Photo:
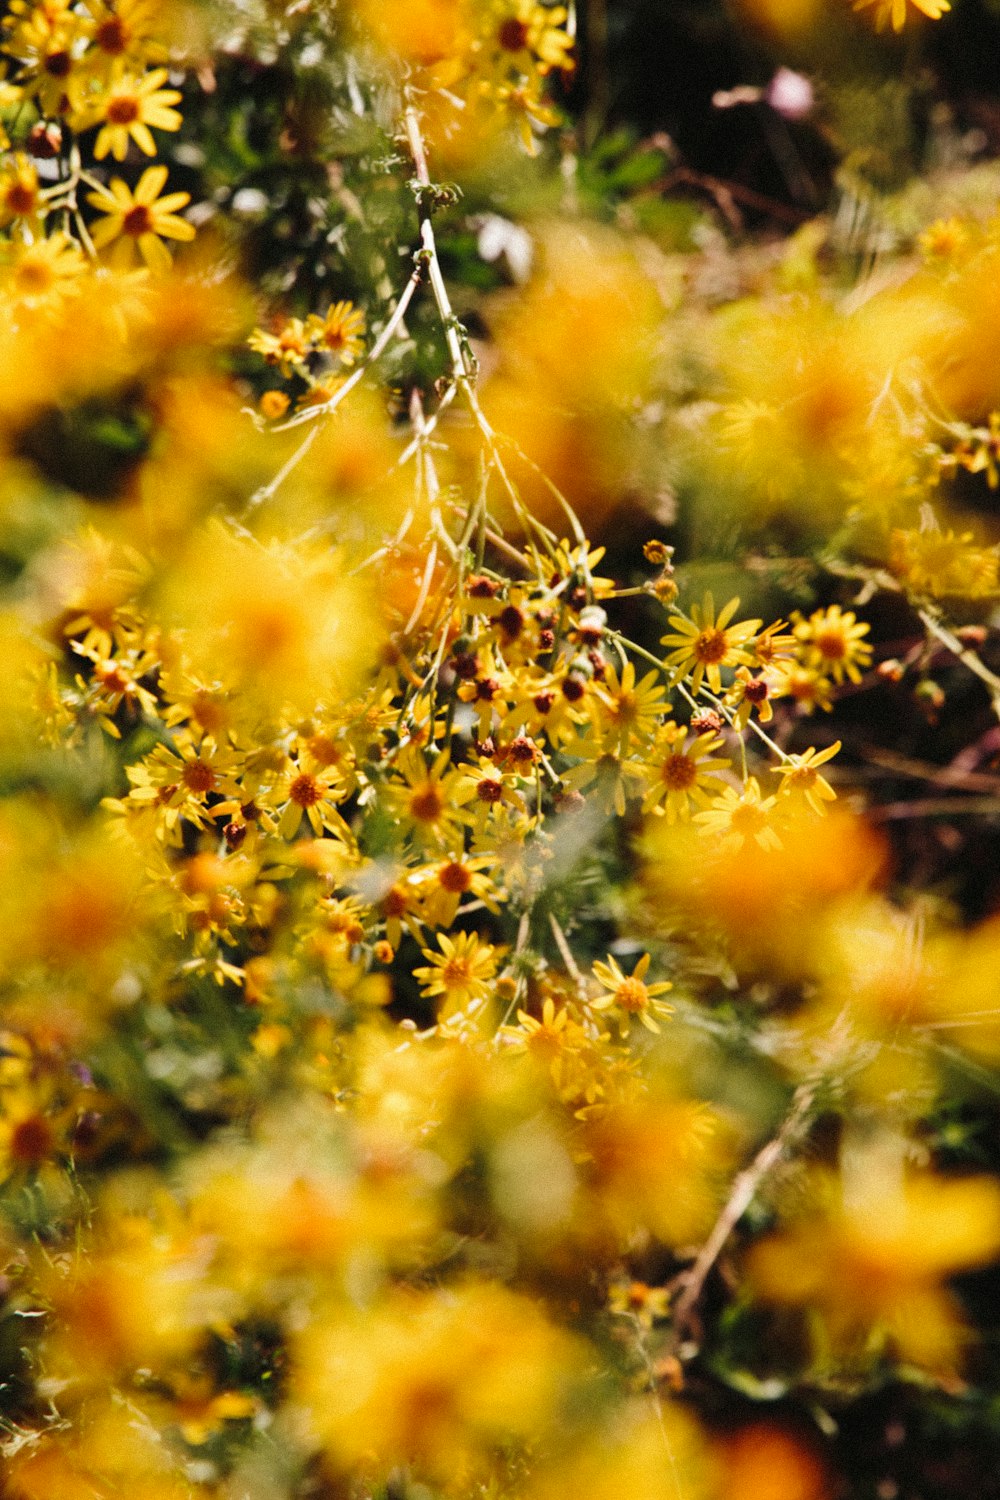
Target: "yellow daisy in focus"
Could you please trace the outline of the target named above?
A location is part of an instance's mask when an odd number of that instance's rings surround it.
[[[436,936],[442,952],[436,953],[430,949],[422,949],[428,964],[414,970],[414,976],[420,984],[422,994],[429,998],[443,997],[444,1003],[442,1014],[446,1016],[465,1008],[472,1002],[486,1000],[490,992],[490,982],[496,974],[495,948],[491,945],[484,944],[476,933],[459,933],[453,939],[443,932]]]
[[[706,591],[701,607],[692,605],[690,620],[679,614],[670,615],[669,620],[675,632],[662,638],[662,644],[674,647],[665,660],[665,666],[671,670],[671,685],[690,675],[692,692],[698,692],[705,678],[714,693],[721,692],[721,667],[752,666],[754,658],[747,648],[763,621],[758,619],[729,624],[740,603],[738,598],[731,599],[716,616],[713,595]]]
[[[950,0],[854,0],[854,10],[859,11],[873,6],[876,28],[880,30],[889,22],[895,32],[899,32],[903,29],[908,13],[908,5],[912,4],[915,9],[931,20],[937,20],[951,9]]]
[[[689,818],[692,802],[703,808],[709,806],[713,794],[722,790],[724,784],[719,773],[730,765],[728,758],[717,757],[712,753],[723,746],[723,739],[710,731],[688,738],[688,731],[676,724],[668,724],[649,764],[652,783],[643,803],[643,812],[665,813],[668,823]]]
[[[623,1030],[627,1019],[635,1015],[645,1028],[659,1034],[660,1028],[656,1017],[667,1018],[673,1013],[673,1007],[658,997],[674,988],[670,981],[661,981],[648,986],[644,981],[651,960],[649,954],[644,954],[638,961],[631,976],[625,975],[613,957],[609,956],[607,963],[598,961],[593,966],[593,975],[608,993],[591,1002],[591,1010],[602,1011],[616,1007],[622,1014],[619,1020]]]
[[[190,202],[190,193],[176,192],[159,197],[169,175],[165,166],[157,165],[146,168],[133,193],[121,179],[113,178],[108,187],[88,194],[88,202],[104,214],[90,229],[95,248],[102,249],[113,243],[112,261],[120,267],[134,263],[136,251],[151,271],[164,272],[171,267],[171,257],[162,239],[189,241],[195,237],[195,228],[176,212]]]
[[[169,131],[178,131],[182,122],[181,114],[172,106],[182,98],[180,91],[160,87],[169,75],[166,67],[150,71],[142,77],[123,75],[114,82],[102,104],[99,117],[102,124],[94,148],[94,157],[100,161],[110,153],[119,162],[124,160],[132,140],[146,156],[154,156],[157,149],[149,127]]]

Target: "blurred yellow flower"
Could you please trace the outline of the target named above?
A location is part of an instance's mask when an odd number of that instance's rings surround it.
[[[908,4],[912,4],[916,10],[929,19],[936,20],[951,9],[950,0],[854,0],[854,9],[858,11],[874,6],[876,26],[881,29],[890,22],[894,31],[902,31],[908,15]]]

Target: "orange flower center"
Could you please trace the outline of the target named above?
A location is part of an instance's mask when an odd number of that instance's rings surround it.
[[[30,185],[21,181],[15,181],[8,188],[5,194],[5,201],[8,211],[12,214],[18,216],[26,216],[33,212],[36,205],[36,193]]]
[[[440,817],[444,807],[444,803],[440,793],[434,784],[429,782],[415,790],[410,800],[410,813],[416,819],[423,822],[433,823]]]
[[[307,773],[302,773],[292,782],[289,789],[289,795],[292,801],[304,808],[315,806],[322,798],[322,788],[315,778]]]
[[[499,780],[489,777],[480,781],[476,790],[476,795],[479,800],[488,804],[498,804],[503,798],[503,786]]]
[[[450,862],[441,869],[438,879],[441,886],[445,891],[454,894],[462,894],[470,888],[472,880],[471,873],[460,862]]]
[[[645,984],[641,981],[629,976],[620,984],[615,993],[615,1001],[620,1008],[630,1013],[639,1013],[646,1009],[649,1001],[648,993]]]
[[[127,235],[137,238],[152,231],[152,218],[149,208],[142,204],[136,204],[126,212],[123,219],[123,230]]]
[[[43,1116],[33,1115],[19,1122],[12,1132],[10,1143],[11,1154],[16,1161],[28,1165],[34,1165],[43,1161],[52,1151],[54,1144],[54,1136],[50,1125]]]
[[[125,50],[127,41],[125,29],[119,17],[109,17],[100,24],[94,34],[95,43],[102,51],[114,56],[119,55]]]
[[[54,284],[56,277],[52,267],[41,259],[26,258],[17,267],[15,273],[15,282],[21,292],[27,294],[38,294],[48,291]]]
[[[847,643],[843,634],[837,630],[826,630],[818,633],[815,637],[815,644],[817,649],[822,657],[829,660],[836,660],[844,658],[847,653]]]
[[[109,124],[116,126],[129,126],[139,119],[140,113],[139,100],[134,96],[118,96],[110,101],[107,109],[106,118]]]
[[[461,988],[466,986],[471,976],[471,965],[468,958],[450,957],[442,967],[441,973],[442,981],[447,988]]]
[[[215,774],[211,767],[199,759],[186,763],[182,775],[182,780],[189,789],[197,793],[206,793],[214,788],[216,779]]]
[[[734,810],[731,816],[731,826],[733,831],[744,837],[751,837],[762,829],[766,824],[766,817],[756,805],[750,804],[743,804]]]
[[[672,791],[686,791],[697,782],[697,767],[686,755],[676,754],[669,757],[663,764],[661,770],[662,781]]]
[[[517,52],[523,50],[529,39],[529,29],[526,23],[516,18],[509,18],[501,24],[498,33],[498,40],[502,48],[511,52]]]
[[[714,628],[701,631],[695,639],[693,649],[694,655],[699,662],[705,665],[716,665],[723,661],[726,655],[728,647],[725,633],[721,630]]]

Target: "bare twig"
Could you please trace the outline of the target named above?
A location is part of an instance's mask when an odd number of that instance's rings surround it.
[[[751,1164],[736,1178],[728,1199],[712,1230],[691,1267],[683,1278],[683,1288],[674,1306],[671,1351],[675,1351],[682,1341],[707,1278],[735,1227],[753,1200],[764,1178],[773,1170],[806,1125],[815,1100],[816,1086],[812,1083],[803,1083],[795,1092],[791,1109],[779,1131],[758,1153]]]

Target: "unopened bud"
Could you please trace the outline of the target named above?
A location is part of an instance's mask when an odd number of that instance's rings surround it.
[[[39,121],[30,130],[27,140],[27,151],[32,157],[42,160],[48,160],[57,156],[62,149],[63,135],[60,125],[53,121]]]

